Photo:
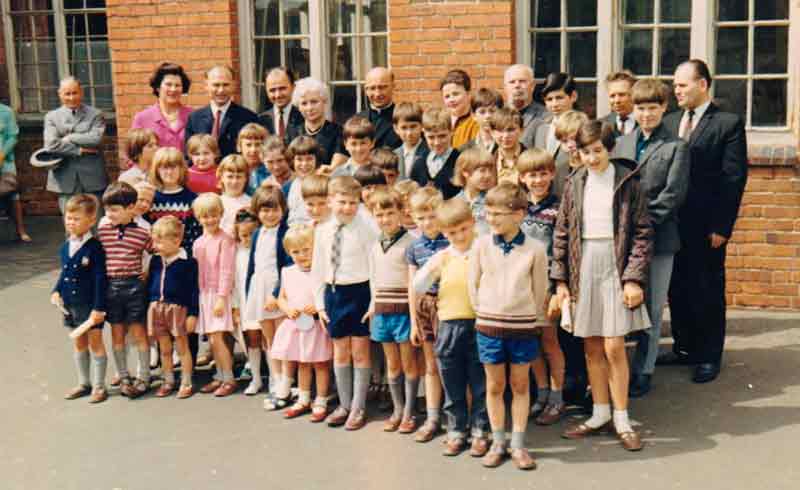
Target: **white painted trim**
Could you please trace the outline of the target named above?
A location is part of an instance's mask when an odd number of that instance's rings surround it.
[[[258,98],[256,93],[254,67],[254,44],[252,39],[253,33],[253,17],[251,14],[253,6],[253,0],[241,0],[237,2],[237,13],[239,48],[240,83],[241,99],[243,105],[247,107],[256,107]]]
[[[10,0],[0,0],[0,8],[2,16],[3,27],[4,45],[9,83],[9,95],[11,106],[15,113],[18,113],[21,106],[21,96],[19,92],[19,82],[17,74],[15,45],[14,40],[12,19],[10,13]]]

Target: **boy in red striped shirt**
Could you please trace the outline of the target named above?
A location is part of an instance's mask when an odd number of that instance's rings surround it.
[[[106,255],[106,272],[108,281],[106,321],[110,322],[112,329],[112,343],[115,362],[121,382],[121,393],[130,398],[139,397],[148,391],[150,380],[150,354],[145,327],[147,307],[146,287],[143,279],[142,258],[144,253],[152,249],[149,230],[140,226],[134,221],[137,198],[137,191],[127,183],[117,182],[108,187],[101,198],[107,219],[98,228],[98,238],[102,244]],[[138,352],[138,368],[137,379],[132,380],[127,370],[127,356],[125,339],[128,329],[133,334]]]

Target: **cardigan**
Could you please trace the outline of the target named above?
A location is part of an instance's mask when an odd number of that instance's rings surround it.
[[[91,305],[93,310],[105,312],[107,283],[106,272],[106,259],[105,252],[99,240],[93,237],[83,244],[71,258],[69,254],[69,242],[67,241],[60,247],[59,254],[62,267],[53,291],[59,293],[65,305]]]
[[[426,159],[421,159],[416,161],[411,171],[410,179],[415,181],[421,186],[431,185],[440,190],[445,200],[455,197],[459,193],[461,189],[452,183],[456,161],[459,155],[459,151],[453,148],[449,157],[435,177],[431,177],[427,165]]]
[[[288,222],[285,214],[278,226],[276,241],[277,275],[278,279],[271,295],[276,298],[279,296],[281,285],[281,272],[283,268],[292,265],[293,261],[286,251],[283,245],[283,241],[288,228]],[[247,273],[245,285],[245,293],[249,294],[251,279],[255,272],[255,255],[261,228],[260,225],[254,232],[251,239],[251,244],[247,269]]]
[[[193,256],[197,258],[198,270],[198,285],[200,292],[214,294],[228,298],[232,292],[234,285],[236,245],[235,240],[221,230],[215,235],[202,235],[194,244]]]
[[[188,258],[182,249],[182,256],[175,259],[164,267],[163,258],[158,255],[154,256],[150,263],[147,288],[148,294],[148,301],[153,302],[158,301],[187,307],[187,316],[198,316],[199,312],[198,263],[195,258]]]

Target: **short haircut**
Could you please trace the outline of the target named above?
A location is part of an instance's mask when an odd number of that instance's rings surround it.
[[[514,211],[527,209],[528,203],[528,199],[526,193],[522,187],[516,184],[508,182],[503,182],[488,191],[486,197],[486,206],[495,206],[505,208]]]
[[[407,204],[412,194],[420,188],[419,184],[415,181],[410,179],[402,180],[395,183],[392,189],[396,192],[402,197],[404,202]]]
[[[117,205],[125,207],[135,205],[137,198],[137,191],[128,183],[118,181],[107,187],[102,196],[102,202],[104,206],[113,206]]]
[[[435,211],[444,201],[442,193],[437,189],[431,186],[421,187],[410,196],[409,203],[411,212],[416,213],[420,212]]]
[[[296,156],[311,155],[315,157],[316,163],[316,167],[320,166],[322,162],[322,150],[320,146],[314,138],[306,135],[302,135],[295,138],[289,145],[287,150],[288,152],[290,166],[293,170],[294,166],[293,160]]]
[[[258,218],[247,208],[242,208],[237,211],[235,216],[235,220],[233,230],[233,236],[238,243],[240,239],[239,234],[239,230],[241,226],[247,223],[252,223],[259,224]]]
[[[232,80],[236,80],[236,73],[234,69],[230,66],[225,64],[221,64],[210,67],[205,73],[206,80],[208,79],[213,71],[220,70],[226,71],[229,75]]]
[[[422,121],[423,131],[452,131],[452,125],[450,113],[446,109],[439,107],[428,108],[423,114]]]
[[[178,64],[169,62],[164,62],[156,67],[150,78],[149,83],[154,95],[158,96],[161,83],[166,76],[171,75],[180,77],[182,84],[182,93],[185,94],[189,93],[191,81],[185,72],[182,66]]]
[[[562,141],[575,134],[580,127],[589,120],[588,116],[583,112],[574,110],[570,110],[562,114],[554,124],[555,134],[557,140]]]
[[[151,235],[155,237],[164,238],[170,238],[176,240],[182,240],[184,233],[184,225],[176,216],[170,215],[160,217],[154,224],[151,229]]]
[[[542,98],[546,97],[549,93],[561,90],[563,90],[566,94],[571,95],[575,92],[575,83],[573,78],[570,74],[563,73],[551,73],[546,77],[543,88],[541,90],[541,94]]]
[[[283,66],[279,66],[270,69],[265,75],[264,80],[274,73],[283,73],[287,78],[292,85],[296,82],[296,77],[294,73],[290,68]]]
[[[319,80],[311,77],[306,77],[297,81],[292,96],[292,102],[296,107],[300,105],[300,99],[308,93],[311,92],[317,92],[327,105],[330,99],[329,90],[327,85]]]
[[[312,174],[303,179],[301,186],[301,195],[304,200],[317,197],[327,198],[328,194],[328,189],[329,177],[315,174]]]
[[[285,197],[281,189],[275,185],[261,185],[254,193],[251,200],[251,212],[258,217],[259,212],[262,208],[273,209],[280,209],[283,215],[285,215],[287,211],[287,205]]]
[[[709,88],[710,88],[712,81],[712,76],[707,64],[703,60],[697,59],[692,59],[685,61],[678,66],[679,67],[683,65],[689,65],[693,67],[697,78],[700,79],[700,78],[705,79]]]
[[[506,107],[502,107],[495,112],[490,119],[489,123],[492,130],[502,130],[510,128],[522,128],[522,117],[519,112],[512,108]]]
[[[422,123],[422,119],[423,109],[417,102],[401,102],[395,106],[393,113],[392,120],[393,124],[396,125],[402,122],[411,122]]]
[[[146,181],[142,180],[133,185],[134,188],[137,192],[137,199],[141,199],[144,194],[149,195],[151,202],[154,197],[156,189],[152,184]]]
[[[128,131],[126,138],[129,156],[132,161],[137,162],[141,156],[146,145],[153,139],[158,143],[158,136],[152,129],[146,128],[135,128]]]
[[[576,136],[576,146],[580,149],[592,144],[597,141],[601,141],[608,152],[612,151],[615,145],[615,139],[613,127],[609,124],[599,120],[593,120],[583,124],[579,129]]]
[[[374,192],[370,198],[369,208],[373,211],[378,210],[397,209],[398,211],[402,211],[404,207],[403,198],[397,193],[389,189],[381,189]]]
[[[366,117],[355,115],[348,119],[343,126],[343,138],[346,140],[352,138],[360,139],[365,138],[372,140],[375,138],[375,127]]]
[[[224,184],[222,180],[224,173],[228,172],[236,174],[243,174],[247,179],[249,171],[249,167],[245,159],[239,154],[230,154],[221,160],[217,168],[216,175],[219,187],[222,192],[225,192]]]
[[[444,202],[436,208],[436,217],[441,227],[450,227],[459,225],[467,221],[474,219],[470,205],[463,199],[451,199]]]
[[[454,84],[463,87],[466,92],[471,91],[471,79],[468,73],[461,69],[453,69],[446,73],[444,77],[440,80],[439,90],[443,89],[445,85]]]
[[[282,244],[285,250],[289,251],[289,250],[306,245],[313,246],[314,236],[314,228],[308,224],[300,223],[290,225],[285,235]]]
[[[208,192],[199,195],[192,204],[192,210],[195,216],[198,217],[206,216],[212,214],[220,216],[224,213],[224,206],[219,194]]]
[[[178,149],[170,147],[162,147],[157,150],[153,158],[149,175],[149,181],[159,189],[163,187],[163,182],[158,172],[163,167],[177,167],[180,169],[179,184],[182,185],[185,181],[187,168],[184,156]]]
[[[350,197],[360,198],[362,187],[358,181],[354,177],[348,176],[339,176],[331,179],[328,183],[328,196],[332,197],[338,194],[344,194]]]
[[[373,150],[370,156],[370,164],[379,168],[383,171],[392,171],[399,172],[399,158],[397,154],[392,151],[389,147],[383,147]]]
[[[385,176],[381,168],[376,165],[368,164],[357,168],[352,177],[363,187],[379,185],[386,185],[387,183]]]
[[[209,134],[199,133],[191,136],[186,143],[186,152],[190,155],[205,147],[209,149],[214,154],[217,159],[220,155],[220,151],[217,138],[216,138]]]
[[[80,212],[88,216],[96,216],[99,205],[99,200],[95,195],[89,194],[77,194],[69,198],[65,205],[65,212]]]
[[[268,129],[257,123],[248,123],[242,128],[237,137],[237,144],[240,144],[244,140],[256,140],[264,142],[269,135]]]
[[[473,112],[482,107],[492,107],[499,108],[503,107],[503,100],[501,95],[495,90],[487,88],[480,88],[472,98],[471,104],[471,108]]]
[[[607,85],[614,82],[623,81],[628,82],[632,87],[637,81],[635,76],[631,71],[626,69],[621,71],[613,72],[608,75],[605,80]]]
[[[669,101],[669,89],[661,80],[654,78],[638,80],[633,86],[632,91],[633,104],[640,104],[653,103],[663,105]]]
[[[289,151],[284,141],[281,137],[275,135],[271,135],[266,138],[263,147],[263,154],[265,155],[270,152],[280,152],[285,159],[286,159],[287,163],[291,162],[291,158],[289,156]]]
[[[554,172],[555,170],[555,162],[552,154],[541,148],[533,147],[521,153],[515,166],[520,176],[526,173],[540,171],[544,170]]]
[[[484,149],[477,147],[472,147],[460,153],[456,161],[452,182],[455,186],[462,187],[466,186],[466,181],[462,174],[466,173],[471,174],[476,170],[480,168],[489,168],[496,172],[496,162],[495,157]]]

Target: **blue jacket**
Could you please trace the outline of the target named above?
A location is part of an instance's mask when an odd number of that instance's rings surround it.
[[[164,269],[162,257],[157,255],[152,257],[149,269],[147,291],[149,302],[160,301],[167,303],[180,305],[186,307],[188,316],[199,316],[199,306],[198,265],[195,258],[178,258],[168,265],[165,272],[163,298],[161,290],[161,276]]]
[[[73,257],[69,257],[69,241],[65,242],[60,248],[59,253],[62,266],[58,280],[52,292],[59,293],[65,305],[91,305],[93,310],[105,312],[107,283],[106,272],[106,256],[101,244],[96,238],[92,237],[77,251]]]
[[[292,265],[293,261],[286,251],[283,245],[283,240],[288,229],[288,225],[287,216],[284,216],[278,226],[276,241],[277,273],[278,280],[273,291],[273,296],[277,298],[280,291],[281,272],[283,268]],[[246,294],[249,294],[251,279],[255,271],[255,254],[260,233],[261,227],[258,227],[252,236],[250,253],[248,262],[247,275],[245,287]]]

